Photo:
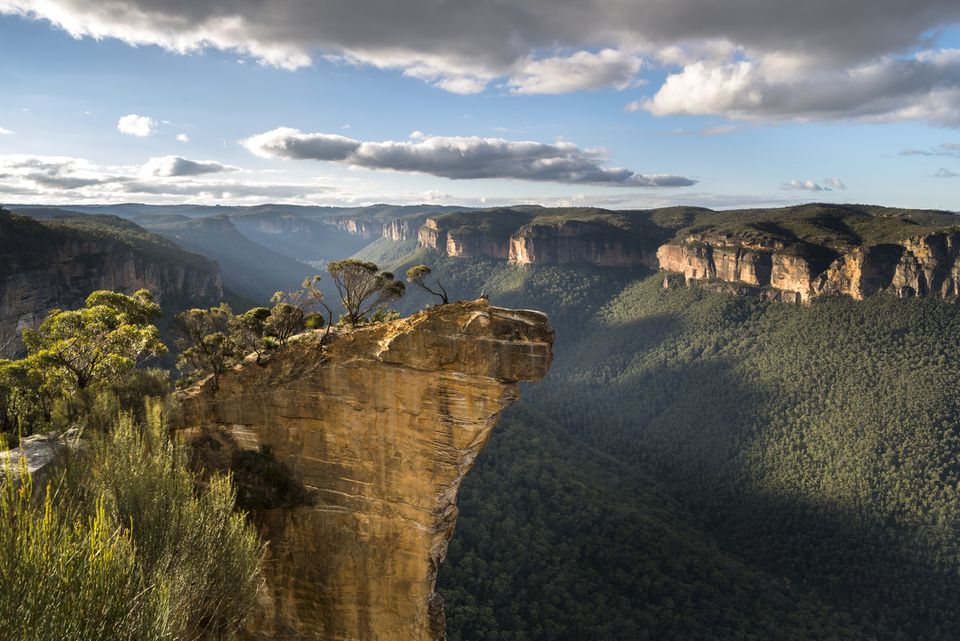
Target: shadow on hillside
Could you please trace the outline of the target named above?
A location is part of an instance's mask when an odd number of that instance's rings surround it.
[[[821,500],[810,502],[797,493],[774,493],[760,485],[769,472],[750,460],[753,449],[764,447],[764,429],[751,427],[769,409],[767,400],[787,392],[746,375],[720,352],[683,354],[684,367],[667,367],[630,375],[630,362],[658,346],[677,329],[679,321],[668,314],[614,327],[573,347],[569,353],[558,350],[560,371],[529,391],[527,401],[588,443],[654,478],[700,520],[728,552],[772,574],[804,587],[832,606],[846,612],[870,639],[947,639],[960,637],[960,614],[955,606],[960,584],[957,559],[923,553],[917,543],[924,538],[918,526],[878,522],[868,515],[846,512],[826,492]],[[604,365],[577,373],[575,364],[600,361]],[[617,349],[630,344],[629,354]]]

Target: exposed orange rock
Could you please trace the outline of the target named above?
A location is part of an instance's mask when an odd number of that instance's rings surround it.
[[[250,361],[221,376],[217,386],[210,380],[181,394],[181,410],[174,422],[182,435],[208,456],[229,461],[244,452],[269,452],[304,490],[307,499],[291,506],[267,506],[252,515],[268,539],[270,552],[259,607],[246,632],[247,639],[291,640],[295,639],[433,641],[445,638],[442,601],[433,587],[457,517],[455,498],[461,482],[489,437],[502,409],[518,397],[518,382],[543,378],[551,364],[553,333],[543,313],[496,308],[481,300],[440,306],[404,319],[336,335],[323,347],[320,332],[304,334],[260,366]]]
[[[925,235],[893,243],[885,243],[845,248],[833,262],[821,263],[819,270],[814,260],[781,243],[760,249],[748,243],[738,243],[736,239],[694,238],[661,246],[657,254],[661,270],[681,273],[687,281],[700,280],[763,287],[796,295],[802,302],[821,295],[846,295],[858,300],[883,293],[904,297],[956,298],[960,293],[960,231],[944,231]]]

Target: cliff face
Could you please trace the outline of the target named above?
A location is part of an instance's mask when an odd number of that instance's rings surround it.
[[[79,308],[92,291],[103,289],[132,293],[142,288],[150,290],[162,305],[166,304],[170,313],[176,305],[211,305],[221,301],[223,294],[219,271],[213,263],[199,260],[177,261],[172,254],[161,256],[141,251],[122,242],[108,238],[77,237],[73,238],[47,233],[36,248],[31,250],[29,259],[0,270],[0,357],[13,357],[23,348],[19,338],[22,329],[37,326],[53,308]],[[42,234],[46,231],[40,224],[31,222],[28,232]]]
[[[682,242],[661,246],[657,253],[660,269],[683,274],[686,281],[701,280],[776,290],[780,298],[803,301],[822,295],[846,295],[859,300],[881,293],[890,293],[903,298],[915,296],[938,298],[956,298],[960,293],[960,231],[945,231],[920,236],[894,243],[884,243],[847,248],[831,261],[823,259],[831,252],[821,252],[820,256],[806,255],[795,246],[773,243],[763,246],[726,239],[691,237]]]
[[[353,235],[372,240],[383,235],[384,229],[383,224],[377,221],[350,217],[333,219],[332,223],[339,229]]]
[[[414,216],[394,219],[384,224],[383,229],[383,237],[396,242],[402,242],[416,237],[419,229],[428,220],[426,215]]]
[[[257,508],[252,515],[271,543],[260,607],[245,633],[249,639],[292,639],[433,641],[445,638],[442,600],[434,591],[435,578],[456,521],[456,495],[461,481],[486,442],[502,409],[518,397],[518,381],[542,379],[550,366],[553,333],[542,313],[499,309],[480,301],[440,306],[405,319],[338,335],[323,349],[319,332],[302,336],[262,366],[250,362],[222,376],[216,389],[209,381],[182,394],[182,415],[176,423],[208,464],[268,451],[303,490],[303,501]]]
[[[607,224],[591,221],[567,220],[554,223],[519,224],[513,229],[492,229],[481,226],[446,229],[438,219],[428,218],[418,232],[418,245],[451,257],[470,257],[483,256],[510,261],[518,265],[545,264],[645,265],[655,268],[659,265],[652,251],[646,251],[637,237]]]
[[[600,265],[631,265],[644,264],[656,268],[657,262],[652,253],[645,251],[635,239],[610,225],[589,221],[566,220],[555,224],[533,224],[525,226],[512,235],[510,241],[509,260],[519,265],[538,264],[569,264],[584,263]]]

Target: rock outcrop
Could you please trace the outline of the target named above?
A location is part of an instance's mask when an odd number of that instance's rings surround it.
[[[658,265],[653,250],[656,244],[646,243],[634,233],[603,222],[570,219],[553,222],[526,223],[523,219],[515,221],[515,226],[482,224],[447,227],[443,218],[428,218],[418,232],[418,245],[449,257],[468,258],[482,256],[509,261],[518,265],[542,264],[547,265],[570,264],[618,265],[623,266],[644,264],[655,269]]]
[[[355,236],[372,240],[383,235],[384,229],[383,223],[375,220],[353,217],[343,217],[331,219],[330,223],[339,229]]]
[[[3,241],[30,247],[18,255],[9,252],[3,258],[4,268],[0,270],[0,357],[12,357],[22,348],[19,338],[22,329],[37,326],[53,308],[79,308],[91,292],[102,288],[130,294],[142,288],[148,289],[169,312],[189,306],[214,305],[222,299],[223,293],[219,270],[215,264],[198,256],[167,247],[127,242],[108,236],[51,230],[38,222],[18,217],[7,221],[8,225],[0,233],[9,235]],[[0,217],[9,216],[0,210]]]
[[[776,290],[778,299],[805,301],[821,295],[845,295],[859,300],[882,293],[888,293],[903,298],[915,296],[955,300],[960,294],[960,231],[942,231],[894,242],[835,249],[777,242],[758,244],[728,238],[690,237],[683,241],[662,245],[657,252],[660,269],[682,274],[687,282],[702,281]]]
[[[544,264],[587,264],[621,266],[644,264],[656,268],[658,264],[652,252],[645,249],[640,240],[625,231],[601,222],[572,220],[564,220],[553,224],[535,223],[525,225],[510,237],[509,260],[517,265]]]
[[[245,634],[251,640],[323,639],[329,641],[436,641],[444,638],[442,599],[434,591],[435,578],[456,521],[456,493],[504,408],[518,396],[518,382],[542,379],[551,364],[553,333],[542,313],[495,308],[482,300],[438,306],[408,318],[334,335],[327,346],[321,346],[322,331],[302,335],[262,366],[249,362],[221,376],[216,386],[210,380],[181,394],[181,415],[173,422],[209,467],[243,453],[268,455],[289,473],[289,482],[302,487],[302,500],[254,509],[253,517],[269,541],[269,555],[260,607]]]
[[[427,214],[425,214],[393,219],[383,225],[383,237],[395,242],[403,242],[417,237],[418,230],[427,221]]]

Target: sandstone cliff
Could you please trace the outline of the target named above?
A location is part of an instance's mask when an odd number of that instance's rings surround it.
[[[300,499],[254,509],[253,517],[271,543],[260,608],[246,632],[248,638],[262,640],[322,639],[332,641],[433,641],[445,638],[442,600],[434,591],[435,578],[456,521],[456,496],[460,483],[488,438],[501,410],[518,396],[518,381],[542,379],[550,365],[553,333],[542,313],[493,308],[483,300],[440,306],[404,319],[333,336],[328,346],[320,346],[321,332],[303,335],[262,366],[249,362],[223,375],[216,387],[209,381],[184,393],[176,425],[211,467],[259,453],[276,461],[303,490]]]
[[[539,221],[534,214],[526,211],[496,210],[460,215],[428,218],[418,232],[418,245],[450,257],[467,258],[481,256],[505,260],[519,265],[542,264],[646,265],[655,269],[658,265],[654,253],[657,243],[654,235],[646,236],[632,228],[629,215],[610,212],[606,215],[607,220],[590,217],[585,219],[553,217]]]
[[[903,298],[915,296],[950,299],[960,296],[960,231],[944,230],[894,242],[839,248],[817,247],[802,243],[790,244],[779,242],[747,242],[729,237],[691,236],[682,241],[661,246],[657,253],[661,270],[682,273],[686,281],[703,281],[771,289],[781,299],[804,301],[823,295],[846,295],[858,300],[881,293],[888,293]]]
[[[641,239],[627,231],[599,221],[562,220],[551,223],[532,223],[520,228],[510,237],[509,260],[517,265],[542,264],[557,264],[634,265],[642,264],[656,268],[658,264],[653,253],[647,250]]]
[[[22,329],[38,325],[52,308],[72,308],[80,306],[93,290],[106,289],[130,293],[142,288],[148,289],[169,312],[189,306],[211,305],[221,301],[223,294],[219,271],[214,263],[166,244],[160,239],[131,241],[123,235],[110,235],[115,229],[98,233],[98,228],[73,228],[61,222],[45,224],[0,211],[0,231],[3,247],[0,274],[0,357],[14,356],[22,347],[19,338]],[[125,223],[119,230],[127,233],[132,224]]]

